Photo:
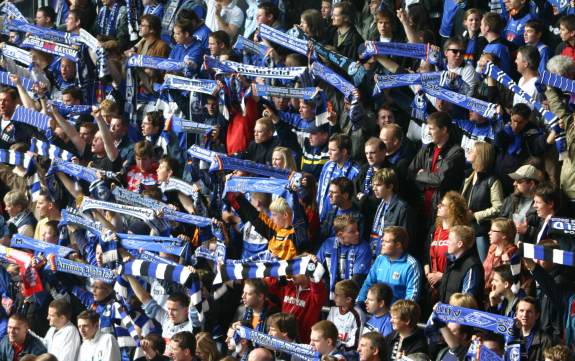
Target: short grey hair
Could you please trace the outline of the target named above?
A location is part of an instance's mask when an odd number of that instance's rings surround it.
[[[557,74],[571,79],[575,77],[575,61],[570,57],[562,55],[558,55],[553,57],[548,61],[547,65],[547,69],[549,72]]]

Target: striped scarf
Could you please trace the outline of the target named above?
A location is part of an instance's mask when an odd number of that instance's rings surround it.
[[[311,261],[311,256],[306,256],[287,261],[283,260],[262,261],[247,263],[227,263],[220,266],[213,283],[215,285],[231,280],[250,279],[268,277],[277,277],[299,275],[305,275],[312,278],[315,282],[319,282],[326,271],[321,264]]]
[[[532,105],[542,116],[548,129],[553,131],[557,134],[555,142],[557,150],[559,154],[559,159],[561,160],[565,157],[566,153],[565,131],[559,126],[559,119],[555,114],[544,108],[542,104],[533,98],[522,89],[502,70],[489,61],[481,73],[492,78],[507,88],[515,94],[520,96]]]

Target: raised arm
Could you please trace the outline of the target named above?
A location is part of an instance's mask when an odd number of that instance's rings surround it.
[[[73,143],[79,154],[83,154],[85,151],[86,143],[84,139],[80,135],[73,124],[67,121],[59,112],[56,108],[52,106],[45,103],[45,100],[41,100],[43,108],[47,110],[47,112],[52,114],[53,118],[56,120],[57,124],[64,132],[69,138],[72,143]]]
[[[98,109],[92,114],[96,120],[102,139],[107,157],[113,162],[118,158],[119,152],[114,142],[113,138],[109,129],[102,116],[101,117],[100,109]]]

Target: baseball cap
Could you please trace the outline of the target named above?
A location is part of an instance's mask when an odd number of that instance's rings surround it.
[[[325,123],[324,124],[318,125],[314,125],[309,128],[308,129],[309,133],[328,132],[329,132],[329,124]]]
[[[514,180],[529,179],[534,180],[540,182],[543,180],[543,175],[538,169],[531,165],[524,165],[520,167],[514,172],[507,175]]]

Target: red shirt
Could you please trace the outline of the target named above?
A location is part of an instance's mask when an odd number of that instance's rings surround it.
[[[24,344],[11,343],[12,347],[14,351],[14,356],[13,361],[19,361],[19,356],[21,352],[22,352],[24,348]]]
[[[265,279],[269,292],[277,296],[281,301],[281,312],[293,314],[297,320],[300,342],[305,343],[309,343],[311,328],[314,324],[320,320],[321,310],[327,299],[327,289],[323,281],[318,283],[310,282],[309,288],[303,289],[296,285],[292,280],[288,280],[286,285],[280,285],[277,278],[270,277]]]
[[[424,190],[424,212],[427,216],[432,214],[432,204],[433,196],[436,190],[437,189],[429,187]],[[441,152],[441,147],[436,146],[434,150],[432,161],[431,172],[435,172],[437,168],[437,161]]]
[[[139,192],[142,184],[153,184],[157,183],[157,172],[158,164],[156,163],[152,166],[152,170],[147,172],[143,172],[137,165],[133,165],[128,171],[126,176],[128,185],[128,190],[135,192]]]
[[[560,55],[569,57],[575,61],[575,47],[571,46],[570,45],[570,44],[566,42],[565,45],[565,46],[562,50]]]
[[[444,273],[446,269],[447,261],[447,253],[448,249],[447,242],[448,242],[449,230],[441,227],[436,227],[434,233],[432,241],[430,245],[430,263],[431,272],[439,272]]]

